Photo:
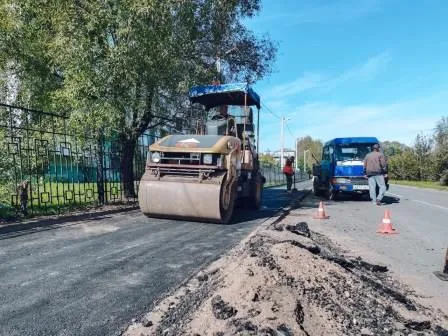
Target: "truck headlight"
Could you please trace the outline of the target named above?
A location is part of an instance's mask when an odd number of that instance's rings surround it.
[[[159,152],[154,152],[153,154],[152,152],[151,158],[152,162],[157,163],[159,163],[161,159],[161,156]]]
[[[203,157],[203,164],[212,164],[213,162],[213,155],[211,154],[204,154]]]

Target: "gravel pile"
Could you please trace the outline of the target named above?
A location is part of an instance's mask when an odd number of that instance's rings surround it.
[[[359,258],[351,259],[345,258],[339,249],[324,236],[311,232],[306,224],[291,216],[257,231],[228,255],[217,261],[174,294],[166,298],[140,321],[130,326],[124,335],[199,335],[203,336],[246,335],[276,335],[280,336],[297,335],[391,335],[432,335],[447,336],[448,317],[443,314],[421,306],[404,286],[390,278],[387,267],[373,264]]]

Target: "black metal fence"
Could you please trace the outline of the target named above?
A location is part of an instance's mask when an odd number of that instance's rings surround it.
[[[103,204],[134,203],[138,192],[138,182],[144,172],[148,146],[158,139],[146,132],[138,139],[134,154],[132,183],[135,190],[134,195],[125,194],[121,164],[130,157],[123,157],[120,141],[112,135],[105,137],[99,130],[89,129],[80,129],[69,124],[69,118],[63,115],[8,105],[0,104],[0,218],[15,217],[21,213],[36,215],[45,214],[56,214],[73,209]],[[266,186],[282,185],[287,181],[278,165],[265,166],[261,168],[266,179]],[[297,175],[295,180],[299,181],[303,178]],[[129,183],[125,186],[129,189]]]
[[[66,116],[2,104],[0,106],[0,217],[14,216],[20,211],[35,214],[46,214],[59,213],[71,208],[94,205],[102,203],[136,202],[135,197],[125,197],[120,172],[120,165],[122,158],[119,142],[113,135],[106,137],[96,130],[80,130],[69,125],[69,120]],[[146,133],[138,139],[134,157],[134,180],[139,181],[144,169],[148,146],[156,140],[155,136]],[[20,209],[25,200],[28,209]],[[139,182],[135,182],[136,192]]]
[[[282,171],[281,167],[279,165],[271,164],[262,164],[261,168],[263,175],[266,179],[266,186],[274,186],[279,185],[286,184],[286,178]]]
[[[266,179],[265,187],[277,186],[281,185],[286,184],[286,176],[283,174],[282,169],[279,164],[264,164],[261,168],[263,175]],[[294,179],[295,183],[309,179],[309,175],[298,172],[295,172]]]

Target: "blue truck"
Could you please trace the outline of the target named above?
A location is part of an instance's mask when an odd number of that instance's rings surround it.
[[[324,196],[330,200],[334,200],[342,193],[347,193],[361,197],[369,194],[368,180],[364,177],[363,168],[363,161],[366,155],[371,151],[374,144],[379,144],[378,138],[373,137],[349,137],[345,138],[336,138],[326,142],[323,148],[322,160],[313,166],[313,191],[316,196]]]

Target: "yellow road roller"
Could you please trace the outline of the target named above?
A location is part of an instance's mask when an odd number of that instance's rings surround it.
[[[265,179],[260,172],[258,154],[258,138],[260,103],[260,96],[244,82],[193,87],[189,92],[189,98],[192,104],[201,104],[207,113],[207,119],[203,127],[199,127],[195,134],[179,134],[166,136],[149,147],[145,172],[141,179],[138,195],[139,205],[142,212],[149,217],[183,219],[220,223],[228,223],[231,219],[236,205],[254,209],[260,209],[263,186]],[[255,127],[253,107],[256,107],[257,134],[255,134]]]

